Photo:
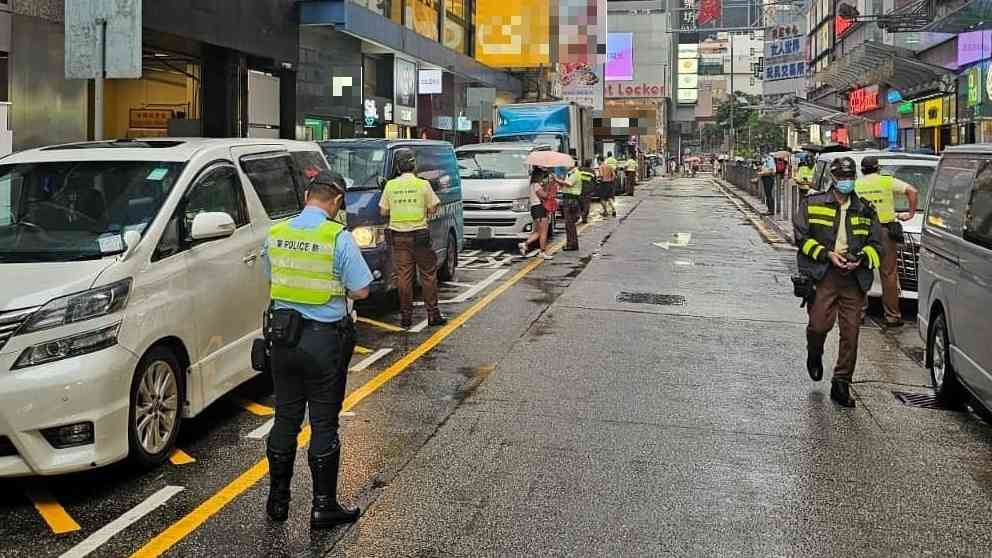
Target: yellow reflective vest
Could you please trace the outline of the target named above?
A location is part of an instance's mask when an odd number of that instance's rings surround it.
[[[797,173],[797,180],[799,184],[801,189],[806,189],[810,188],[813,176],[813,168],[806,166],[799,166]]]
[[[880,224],[892,223],[895,219],[895,206],[893,188],[893,178],[875,173],[857,180],[855,184],[855,190],[860,197],[873,205],[877,213]]]
[[[562,194],[569,195],[580,196],[582,193],[583,182],[584,180],[583,173],[576,168],[573,168],[569,173],[565,181],[568,186],[559,189]]]
[[[383,196],[388,198],[389,209],[390,227],[399,230],[408,231],[428,228],[427,215],[428,217],[427,192],[432,188],[428,181],[411,174],[404,174],[387,182],[384,189]]]
[[[293,227],[288,220],[272,226],[267,245],[268,258],[271,264],[271,280],[270,295],[272,299],[286,302],[317,305],[325,304],[334,297],[342,297],[346,295],[345,289],[334,271],[335,248],[337,236],[344,228],[340,223],[328,221],[315,228],[303,229]]]

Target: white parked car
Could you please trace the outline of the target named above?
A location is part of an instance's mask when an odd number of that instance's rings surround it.
[[[129,456],[142,465],[156,465],[170,455],[183,419],[197,415],[215,400],[257,373],[250,368],[250,343],[260,332],[261,317],[268,300],[268,279],[259,253],[272,222],[300,212],[305,176],[327,165],[317,144],[276,140],[214,139],[158,139],[140,141],[125,140],[52,146],[14,154],[0,162],[0,476],[59,474],[109,464]]]

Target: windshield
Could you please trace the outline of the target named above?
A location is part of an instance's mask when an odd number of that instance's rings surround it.
[[[547,133],[539,133],[537,134],[522,134],[506,136],[501,136],[492,140],[495,142],[517,142],[532,143],[551,146],[555,151],[566,152],[562,143],[562,138],[558,135]]]
[[[880,164],[880,174],[888,175],[903,181],[916,188],[919,192],[919,209],[923,209],[928,193],[931,180],[936,169],[936,166],[926,166],[899,164]],[[895,208],[897,212],[904,212],[909,210],[908,198],[901,194],[894,194]]]
[[[329,143],[325,143],[320,145],[325,153],[330,165],[330,169],[344,177],[348,189],[362,189],[379,188],[378,181],[383,172],[385,156],[385,149],[378,147],[368,147],[352,145],[337,145]]]
[[[526,179],[529,175],[527,160],[528,151],[504,151],[465,151],[457,153],[460,176],[463,179]]]
[[[0,165],[0,263],[96,259],[123,251],[122,232],[133,230],[142,233],[154,218],[184,168],[184,163],[154,162],[86,161]]]

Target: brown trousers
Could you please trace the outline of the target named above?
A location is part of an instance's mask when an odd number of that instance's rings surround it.
[[[840,341],[837,361],[834,371],[834,380],[851,382],[856,367],[861,316],[866,295],[861,289],[853,273],[845,275],[835,268],[831,268],[824,279],[816,284],[815,303],[808,307],[809,323],[806,331],[809,355],[822,357],[827,336],[837,321],[839,327]]]
[[[887,231],[883,225],[883,252],[879,271],[883,296],[882,296],[885,318],[890,321],[901,320],[902,316],[899,304],[900,294],[900,289],[897,266],[897,253],[898,247],[896,241],[890,238]]]
[[[418,234],[426,234],[426,231],[412,232],[404,232],[390,231],[390,244],[393,264],[395,270],[400,301],[401,316],[411,317],[413,313],[414,279],[415,270],[419,270],[424,301],[428,316],[435,316],[438,312],[437,265],[436,255],[429,241],[425,244],[417,244],[416,239]]]
[[[582,217],[582,210],[581,203],[578,198],[566,198],[562,204],[562,210],[565,221],[566,237],[566,250],[578,250],[577,221]]]
[[[636,183],[636,171],[625,171],[625,193],[629,196],[633,196]]]

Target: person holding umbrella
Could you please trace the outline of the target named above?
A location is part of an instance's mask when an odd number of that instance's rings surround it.
[[[572,168],[575,164],[574,159],[566,154],[548,151],[532,151],[527,159],[527,163],[532,166],[530,181],[530,209],[533,222],[533,231],[526,241],[518,245],[522,255],[526,255],[532,243],[538,242],[540,251],[538,256],[546,260],[550,260],[554,257],[547,252],[547,243],[549,228],[550,216],[557,208],[557,186],[556,179],[551,178],[550,169],[558,167]]]

